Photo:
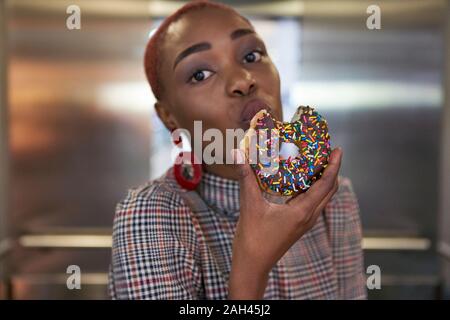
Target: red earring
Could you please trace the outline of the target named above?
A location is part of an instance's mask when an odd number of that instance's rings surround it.
[[[197,187],[201,180],[202,174],[202,168],[200,163],[194,153],[194,152],[181,151],[175,160],[175,163],[173,167],[174,176],[178,184],[185,189],[189,190],[193,190]],[[175,146],[181,149],[182,147],[182,138],[180,134],[177,139],[172,139]]]

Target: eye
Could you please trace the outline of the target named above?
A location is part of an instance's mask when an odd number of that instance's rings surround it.
[[[207,79],[208,78],[214,73],[208,70],[198,70],[190,77],[189,82],[196,83],[200,82]]]
[[[257,50],[255,50],[247,54],[244,58],[244,63],[251,63],[256,62],[260,60],[261,60],[262,54],[263,53]]]

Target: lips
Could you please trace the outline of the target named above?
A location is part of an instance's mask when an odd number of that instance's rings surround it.
[[[253,99],[246,103],[244,106],[240,116],[240,121],[246,126],[248,126],[252,118],[261,110],[265,109],[269,112],[271,111],[269,106],[267,103],[260,99]]]

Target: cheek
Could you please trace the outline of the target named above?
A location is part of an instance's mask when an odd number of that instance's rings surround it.
[[[268,67],[269,69],[270,78],[269,76],[268,78],[269,84],[272,89],[272,92],[275,94],[279,95],[280,89],[280,79],[279,75],[278,70],[273,63],[270,63]]]
[[[255,74],[257,82],[262,90],[267,94],[273,97],[278,97],[280,94],[280,79],[278,71],[274,64],[270,60],[265,62],[259,67],[255,70]]]
[[[281,120],[282,118],[282,111],[280,89],[280,79],[279,74],[277,69],[273,63],[268,63],[264,69],[259,75],[259,79],[260,86],[262,90],[266,95],[270,97],[274,113],[277,118]]]
[[[194,121],[202,121],[202,126],[203,130],[210,128],[218,128],[220,129],[225,126],[224,123],[229,118],[227,114],[227,109],[222,101],[211,92],[207,93],[200,93],[200,89],[196,93],[190,92],[191,93],[184,92],[181,94],[177,104],[179,112],[177,112],[177,117],[181,126],[193,131]]]

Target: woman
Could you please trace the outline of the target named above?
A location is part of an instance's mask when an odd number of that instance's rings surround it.
[[[234,152],[234,164],[204,164],[201,182],[193,192],[185,192],[176,181],[172,168],[162,177],[130,191],[126,199],[117,206],[114,227],[110,290],[113,298],[124,299],[358,299],[366,297],[361,245],[361,230],[358,205],[349,180],[338,176],[342,153],[341,149],[335,149],[322,178],[307,191],[284,204],[271,203],[264,198],[250,166],[242,161],[242,154]],[[250,118],[261,108],[268,108],[277,119],[282,120],[279,75],[267,52],[264,44],[248,20],[229,7],[215,3],[195,1],[186,5],[165,20],[148,43],[145,58],[145,70],[156,100],[155,107],[158,115],[169,130],[186,129],[193,135],[195,120],[201,120],[203,129],[217,128],[224,134],[226,129],[248,128]],[[225,148],[224,155],[233,151]]]

